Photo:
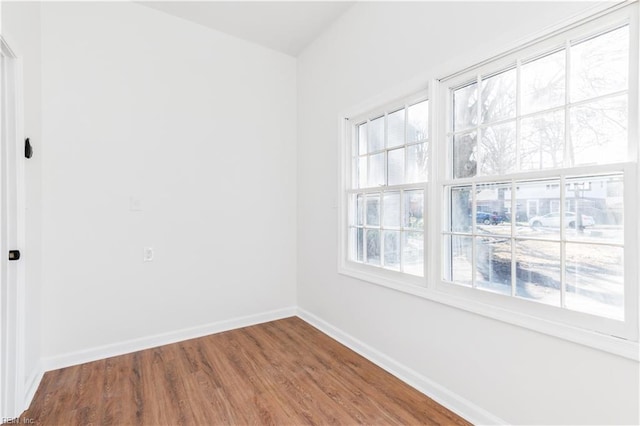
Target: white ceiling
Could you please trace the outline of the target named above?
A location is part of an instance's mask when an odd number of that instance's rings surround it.
[[[295,57],[327,27],[356,2],[353,1],[143,1],[139,3],[170,14],[281,52]]]

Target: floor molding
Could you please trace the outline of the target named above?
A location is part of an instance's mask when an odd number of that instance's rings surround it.
[[[303,309],[298,308],[297,316],[344,345],[361,355],[406,383],[417,389],[440,404],[476,425],[507,424],[505,421],[446,388],[400,363],[327,322],[315,315]]]
[[[42,371],[49,371],[121,355],[187,340],[225,331],[290,317],[296,315],[296,307],[290,307],[247,316],[230,319],[203,325],[150,336],[68,353],[48,358],[42,359]]]
[[[38,361],[38,363],[30,375],[27,379],[25,389],[23,404],[24,410],[28,409],[41,382],[45,372],[42,367],[42,363]]]
[[[481,425],[492,424],[506,424],[506,422],[439,384],[400,363],[306,310],[294,307],[282,309],[221,321],[204,325],[88,349],[43,359],[38,368],[33,372],[28,381],[26,391],[25,405],[27,408],[33,398],[45,372],[142,350],[221,332],[289,317],[296,315],[321,331],[423,393],[442,405],[473,423]]]

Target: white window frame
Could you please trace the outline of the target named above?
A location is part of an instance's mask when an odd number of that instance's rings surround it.
[[[429,101],[429,109],[426,141],[429,153],[428,167],[430,167],[432,160],[431,104],[428,91],[423,88],[415,91],[410,95],[404,96],[397,100],[373,107],[360,107],[359,113],[349,114],[340,123],[343,134],[340,146],[341,169],[340,182],[340,210],[339,224],[340,236],[338,269],[340,273],[360,279],[389,287],[401,289],[409,287],[419,288],[424,287],[425,278],[428,274],[426,241],[428,240],[428,220],[424,221],[423,235],[425,244],[423,261],[424,269],[424,276],[422,277],[373,265],[353,261],[349,259],[349,197],[354,193],[379,193],[419,189],[424,191],[423,206],[423,212],[426,217],[426,202],[428,198],[427,183],[409,183],[397,185],[386,185],[382,187],[358,188],[354,178],[354,166],[352,160],[355,155],[355,148],[357,141],[357,129],[359,124],[413,105],[423,101]],[[387,174],[385,162],[385,179]]]
[[[448,92],[453,80],[470,72],[484,74],[500,70],[524,51],[545,52],[547,46],[557,46],[557,40],[577,34],[593,33],[626,20],[630,23],[630,61],[632,69],[629,78],[628,93],[630,140],[638,141],[639,112],[638,107],[639,66],[638,41],[638,4],[627,2],[623,4],[598,6],[585,13],[521,40],[504,44],[506,48],[490,50],[486,60],[472,64],[454,61],[433,70],[430,79],[414,80],[340,114],[339,118],[340,139],[337,147],[340,161],[338,184],[338,273],[517,326],[597,349],[640,362],[640,347],[638,340],[639,309],[638,266],[640,262],[640,222],[631,220],[640,214],[640,175],[638,171],[638,145],[631,142],[629,156],[633,161],[599,168],[599,172],[622,170],[625,174],[624,196],[626,221],[624,242],[625,258],[625,323],[605,330],[601,327],[602,318],[557,308],[533,302],[476,290],[449,283],[442,279],[444,270],[444,227],[448,214],[444,209],[444,188],[448,180],[448,160],[447,119],[450,97]],[[357,116],[366,110],[371,118],[377,105],[381,111],[389,110],[387,100],[400,98],[399,94],[415,92],[421,87],[429,100],[429,179],[425,186],[425,250],[425,278],[407,276],[396,272],[348,261],[348,201],[346,193],[351,177],[351,154],[352,126],[348,118]],[[589,167],[571,169],[571,176],[592,173]],[[536,178],[536,172],[523,173],[527,179]],[[546,176],[544,169],[539,175]],[[483,59],[476,55],[475,61]]]
[[[433,104],[433,110],[438,110],[438,128],[440,132],[435,138],[442,149],[436,154],[444,166],[438,173],[438,190],[443,196],[442,206],[446,206],[445,188],[451,185],[463,185],[475,183],[509,182],[521,179],[563,178],[570,176],[623,172],[625,181],[624,238],[624,269],[625,321],[618,321],[550,306],[453,284],[444,279],[448,258],[444,255],[445,243],[445,226],[449,213],[446,209],[441,221],[440,246],[440,259],[436,261],[442,271],[438,278],[434,277],[438,290],[464,299],[486,304],[507,312],[528,315],[539,320],[562,324],[637,342],[638,338],[638,251],[637,244],[638,227],[632,218],[637,218],[640,185],[637,177],[638,143],[638,39],[637,5],[632,5],[562,32],[496,59],[468,69],[449,78],[440,79],[439,88],[439,102]],[[461,86],[478,75],[490,75],[508,68],[519,59],[539,55],[567,45],[566,40],[584,37],[612,29],[629,23],[630,53],[628,98],[629,110],[629,139],[627,161],[608,165],[571,167],[512,173],[505,176],[479,176],[468,178],[452,178],[450,147],[453,143],[450,139],[452,102],[451,90]],[[566,209],[561,202],[561,212]]]

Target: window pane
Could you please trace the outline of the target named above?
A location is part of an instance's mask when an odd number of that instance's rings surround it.
[[[364,197],[365,199],[364,194],[358,194],[357,196],[356,217],[356,223],[359,227],[364,225]]]
[[[477,83],[474,83],[453,91],[454,115],[453,131],[460,131],[478,124],[477,115],[478,111],[477,109],[478,105]]]
[[[521,120],[521,129],[520,167],[523,171],[554,168],[558,168],[563,166],[565,124],[564,121],[564,111],[557,111],[549,113],[542,114]]]
[[[384,185],[385,181],[385,163],[384,165],[385,157],[384,152],[382,153],[376,154],[369,157],[368,187],[375,187]]]
[[[402,267],[404,272],[414,275],[420,276],[424,276],[424,237],[422,232],[402,232],[402,239],[403,237],[402,245],[403,249],[402,254]]]
[[[405,129],[404,122],[405,124],[405,110],[403,109],[388,115],[388,128],[387,147],[393,147],[405,144],[405,139],[404,135]]]
[[[367,153],[367,144],[366,129],[367,123],[364,123],[358,126],[358,155],[362,155]]]
[[[560,180],[543,180],[545,181],[523,182],[516,182],[516,228],[518,236],[529,236],[537,238],[541,238],[559,240],[560,236],[560,215],[557,209],[558,204],[560,200]]]
[[[405,161],[404,157],[405,149],[403,148],[388,151],[388,185],[396,185],[404,183],[404,171]]]
[[[367,263],[373,264],[380,265],[380,230],[365,229],[366,237],[366,247]]]
[[[357,254],[356,250],[357,244],[357,239],[356,228],[351,227],[349,228],[348,229],[348,259],[352,260],[356,260],[357,258]]]
[[[618,247],[582,244],[568,244],[566,248],[567,257],[565,274],[566,280],[566,307],[572,310],[594,314],[620,320],[624,319],[623,268],[623,249]]]
[[[367,174],[368,166],[367,168],[368,157],[364,156],[365,157],[359,157],[358,162],[358,188],[364,188],[368,186],[368,172]]]
[[[412,145],[407,148],[407,172],[406,183],[426,182],[428,178],[428,144],[423,142],[422,144]]]
[[[348,247],[349,259],[354,261],[363,262],[363,235],[364,233],[362,228],[349,227],[349,240]]]
[[[471,186],[466,186],[462,187],[455,187],[451,189],[451,232],[471,232],[472,228],[471,217],[471,205],[472,201],[471,190]]]
[[[623,174],[610,176],[571,178],[566,180],[565,191],[565,201],[567,205],[564,221],[567,238],[572,240],[593,241],[606,241],[622,243],[623,239]]]
[[[565,101],[565,75],[566,53],[564,49],[555,53],[545,56],[522,65],[521,74],[522,113],[527,114],[563,105]]]
[[[404,191],[404,227],[406,228],[423,229],[423,215],[424,195],[422,190]]]
[[[357,244],[356,253],[357,258],[356,259],[357,261],[362,262],[364,261],[364,229],[362,228],[357,228],[356,231]]]
[[[384,239],[384,265],[386,268],[398,270],[400,269],[400,231],[383,231]]]
[[[511,193],[511,184],[483,184],[476,187],[476,225],[479,230],[486,233],[510,235],[511,231],[510,221]]]
[[[385,227],[400,227],[400,192],[390,192],[384,194],[383,225]]]
[[[511,243],[509,239],[505,238],[483,238],[476,237],[476,286],[482,289],[507,295],[511,295]]]
[[[516,242],[516,261],[517,275],[516,296],[555,306],[560,306],[561,273],[560,250],[560,243],[528,240]]]
[[[509,118],[515,117],[516,107],[516,68],[500,73],[482,80],[482,109],[481,113],[482,119],[482,123],[488,123]]]
[[[568,151],[569,165],[587,165],[604,164],[624,161],[627,157],[627,120],[628,114],[627,95],[605,99],[576,107],[571,109],[571,138]]]
[[[617,91],[627,89],[628,83],[629,37],[629,30],[627,26],[593,38],[571,47],[571,101],[575,102]]]
[[[366,224],[369,226],[380,226],[380,195],[376,194],[368,194],[366,198]]]
[[[364,233],[362,228],[349,228],[349,258],[356,261],[361,262],[363,261],[363,235]]]
[[[451,268],[445,278],[452,282],[459,284],[470,286],[472,285],[472,237],[453,236],[448,237],[449,247],[451,251],[450,255],[451,263]]]
[[[369,122],[367,132],[368,148],[369,152],[381,151],[384,147],[384,117],[380,117]]]
[[[410,143],[425,140],[427,139],[428,124],[428,101],[424,101],[408,107],[408,116],[407,143]]]
[[[482,175],[501,175],[515,171],[516,159],[516,139],[515,122],[485,128],[482,132],[482,141],[479,148],[479,158]]]
[[[472,132],[467,134],[455,135],[453,139],[453,174],[455,178],[472,177],[476,175],[477,165],[476,153],[477,149],[477,132]]]

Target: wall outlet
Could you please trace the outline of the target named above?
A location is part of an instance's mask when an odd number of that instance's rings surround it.
[[[145,247],[143,251],[143,260],[144,262],[148,262],[153,261],[154,255],[154,249],[151,247]]]

